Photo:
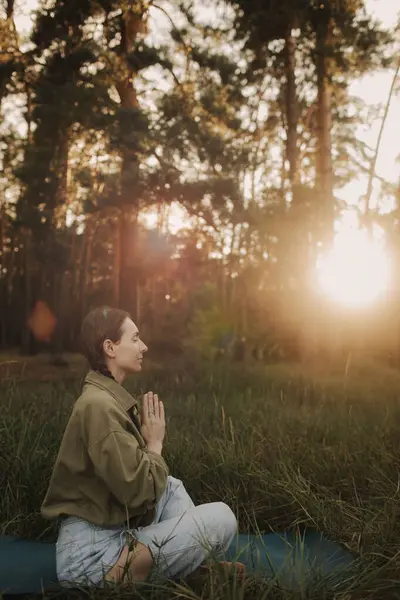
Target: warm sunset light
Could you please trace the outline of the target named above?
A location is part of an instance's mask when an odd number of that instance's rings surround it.
[[[0,0],[0,468],[3,493],[0,506],[0,597],[87,591],[95,598],[111,586],[122,590],[145,584],[154,596],[165,586],[177,600],[184,585],[191,597],[226,597],[227,580],[235,597],[257,588],[259,597],[273,596],[347,599],[400,596],[400,561],[392,559],[400,544],[399,496],[400,415],[400,0],[27,0]],[[251,529],[239,518],[245,509],[253,517]],[[202,487],[196,477],[199,467],[208,481]],[[139,547],[132,557],[131,536]]]
[[[338,233],[335,239],[333,250],[327,255],[319,259],[317,264],[318,282],[323,292],[333,299],[348,306],[361,306],[372,302],[388,289],[390,278],[390,259],[381,242],[376,239],[369,237],[367,231],[359,229]]]

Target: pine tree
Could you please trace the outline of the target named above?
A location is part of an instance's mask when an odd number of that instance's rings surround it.
[[[280,89],[280,102],[286,137],[286,147],[283,155],[289,166],[284,168],[283,180],[288,179],[291,201],[283,247],[285,253],[291,245],[291,256],[296,255],[300,263],[292,263],[291,273],[301,272],[301,266],[314,259],[316,246],[320,243],[329,244],[332,239],[334,221],[338,212],[334,192],[338,184],[343,184],[354,171],[343,172],[343,158],[346,154],[344,129],[355,128],[356,119],[351,121],[346,113],[350,104],[347,89],[350,81],[368,70],[385,64],[382,51],[391,38],[366,16],[362,1],[332,0],[317,3],[312,0],[292,0],[284,3],[277,0],[250,2],[231,0],[236,12],[235,26],[238,39],[244,40],[246,49],[252,53],[253,59],[249,65],[252,79],[261,89],[264,78],[273,72]],[[311,235],[313,240],[312,248],[307,242]],[[295,78],[295,68],[299,69],[299,77]]]
[[[138,106],[133,75],[152,65],[163,62],[156,49],[146,46],[141,39],[148,12],[147,4],[131,3],[121,6],[116,2],[67,2],[57,1],[39,14],[32,37],[35,46],[34,61],[44,61],[44,66],[32,86],[33,105],[32,118],[35,126],[32,143],[26,148],[24,166],[17,172],[25,189],[18,203],[18,222],[32,227],[37,267],[55,269],[55,258],[60,257],[55,272],[63,273],[67,266],[70,236],[63,237],[66,210],[76,201],[85,212],[101,214],[111,212],[115,220],[114,303],[136,312],[135,297],[138,257],[132,255],[135,249],[131,242],[135,234],[137,215],[148,182],[140,167],[148,155],[149,121],[145,111]],[[97,150],[109,155],[109,163],[102,169],[91,169],[86,165],[72,164],[74,148],[92,143],[97,138]],[[79,198],[71,198],[71,190],[77,191]],[[40,285],[36,292],[42,296],[45,290]],[[43,281],[54,279],[49,272]],[[113,89],[117,90],[119,99],[114,98]],[[104,185],[97,185],[100,178]]]

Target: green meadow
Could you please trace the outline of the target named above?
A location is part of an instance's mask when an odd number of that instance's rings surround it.
[[[196,504],[221,500],[229,504],[237,515],[241,532],[271,532],[306,526],[318,529],[331,539],[343,544],[359,556],[361,563],[358,577],[337,590],[309,589],[293,592],[280,588],[273,582],[249,577],[242,586],[232,577],[217,580],[213,573],[190,576],[187,581],[158,587],[143,585],[138,589],[82,590],[46,593],[45,597],[141,598],[246,599],[332,598],[344,600],[400,597],[400,432],[400,372],[370,363],[328,372],[317,368],[283,365],[244,370],[239,366],[205,366],[189,369],[173,366],[162,368],[155,365],[126,385],[137,396],[150,389],[159,393],[166,406],[167,430],[164,454],[172,475],[182,479]],[[79,394],[83,373],[79,364],[74,370],[56,371],[57,377],[38,376],[40,366],[15,373],[3,371],[0,387],[0,473],[2,488],[0,499],[0,533],[55,542],[57,533],[54,526],[41,518],[39,511],[60,441],[73,404]]]

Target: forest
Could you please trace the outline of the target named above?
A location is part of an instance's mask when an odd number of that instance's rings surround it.
[[[29,32],[21,36],[16,25],[21,7],[16,0],[3,0],[0,16],[0,307],[0,347],[30,355],[49,350],[55,358],[76,349],[80,323],[90,308],[102,304],[128,309],[155,355],[219,357],[250,362],[347,358],[358,351],[396,364],[400,350],[399,293],[399,188],[397,172],[390,181],[376,172],[383,132],[392,125],[386,119],[399,90],[398,23],[389,28],[370,15],[364,0],[229,0],[136,1],[98,0],[41,1],[33,8]],[[379,104],[370,104],[350,91],[353,81],[386,71],[392,83]],[[331,252],[347,214],[355,224],[350,234],[363,240],[360,247],[338,243],[341,259],[332,266],[322,260]],[[377,124],[377,134],[371,146],[357,132]],[[358,194],[350,206],[340,191],[353,183]],[[377,239],[383,240],[385,252],[376,258]],[[379,286],[389,258],[391,275]],[[327,294],[319,284],[330,280]]]

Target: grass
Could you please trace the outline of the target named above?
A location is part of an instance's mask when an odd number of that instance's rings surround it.
[[[269,583],[249,580],[243,589],[230,580],[217,585],[211,576],[178,585],[172,583],[162,589],[142,587],[134,597],[225,599],[238,598],[252,599],[333,598],[337,600],[400,598],[400,403],[400,375],[397,371],[374,366],[355,365],[350,372],[329,373],[309,367],[278,366],[248,370],[204,368],[193,371],[154,369],[127,383],[127,387],[136,395],[151,389],[160,394],[166,406],[167,432],[164,455],[173,475],[183,480],[195,503],[223,500],[230,505],[238,517],[240,531],[282,531],[297,525],[317,528],[328,537],[345,545],[360,556],[362,567],[358,580],[334,595],[327,591],[314,589],[298,594],[286,592]],[[39,512],[61,437],[75,399],[79,393],[81,372],[77,367],[71,377],[61,369],[51,381],[16,376],[0,379],[0,532],[35,539],[55,541],[57,534],[54,525],[42,519]],[[129,592],[91,590],[84,592],[59,591],[45,597],[129,597]]]

